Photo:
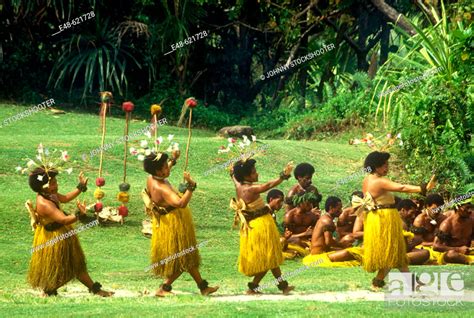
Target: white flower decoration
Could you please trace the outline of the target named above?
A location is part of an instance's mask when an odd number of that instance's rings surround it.
[[[43,181],[43,176],[42,175],[38,175],[37,178],[38,181]]]
[[[401,133],[398,133],[396,136],[397,139],[401,139]]]
[[[22,170],[22,167],[18,166],[14,169],[18,172]]]
[[[168,138],[168,142],[169,141],[173,140],[174,136],[175,135],[170,135],[172,134],[168,135],[167,140]]]
[[[140,146],[143,148],[147,147],[148,145],[148,144],[147,140],[143,140],[140,142]]]
[[[145,151],[145,155],[147,156],[151,154],[151,150],[150,149],[146,149]]]
[[[43,154],[44,153],[43,149],[43,145],[40,143],[38,146],[38,152],[39,154]]]
[[[253,142],[257,141],[256,140],[256,136],[255,135],[251,135],[252,141]]]
[[[37,159],[41,161],[42,159],[41,155],[39,153],[36,157]]]
[[[137,159],[140,161],[144,161],[145,157],[144,155],[140,154],[137,156]]]
[[[68,154],[68,152],[66,151],[61,151],[61,158],[63,161],[67,161],[69,157]]]
[[[136,154],[136,149],[133,147],[132,147],[128,150],[131,152],[129,153],[133,155]]]
[[[147,131],[144,135],[148,137],[149,138],[151,138],[151,132],[149,131]]]
[[[69,175],[72,173],[73,169],[74,168],[69,168],[65,170]]]
[[[36,163],[32,160],[31,160],[27,162],[27,166],[30,167],[34,166],[35,164]]]
[[[404,141],[400,140],[399,145],[402,146],[403,146],[403,142]]]
[[[155,142],[158,144],[162,144],[163,140],[163,139],[160,135],[160,138],[159,136]]]
[[[226,149],[220,149],[219,148],[218,153],[226,153],[230,151],[230,149],[228,148],[224,148]]]

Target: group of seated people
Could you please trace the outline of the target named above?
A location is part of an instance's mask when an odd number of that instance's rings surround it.
[[[286,260],[304,256],[303,263],[308,266],[333,267],[342,267],[359,266],[363,261],[364,213],[357,214],[352,206],[344,208],[340,198],[330,195],[325,201],[324,210],[319,209],[322,197],[312,182],[314,167],[306,162],[295,167],[294,175],[298,183],[291,188],[286,197],[283,192],[277,189],[270,190],[267,195],[267,204],[273,212],[273,216],[281,234],[281,242]],[[396,204],[402,220],[408,260],[410,265],[439,265],[448,263],[465,264],[474,264],[474,240],[474,207],[471,201],[459,204],[450,210],[443,212],[444,200],[439,194],[431,194],[423,199],[403,199],[396,197]],[[285,206],[285,212],[282,223],[277,222],[276,212]],[[362,191],[353,191],[350,201],[356,196],[363,198]]]

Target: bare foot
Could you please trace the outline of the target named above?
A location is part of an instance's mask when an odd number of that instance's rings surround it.
[[[95,295],[97,295],[103,297],[112,297],[110,296],[114,295],[115,292],[110,292],[102,290],[98,291]]]
[[[157,290],[155,294],[156,297],[164,297],[176,295],[172,292],[169,292],[164,290],[161,288]]]
[[[219,289],[219,286],[215,286],[217,287],[208,287],[202,290],[201,291],[201,295],[206,296],[207,296],[215,292]]]
[[[284,289],[282,290],[284,291],[282,291],[284,295],[289,295],[291,291],[293,291],[295,288],[295,286],[288,286]]]
[[[383,289],[383,287],[379,287],[374,285],[372,285],[370,289],[371,291],[376,292],[381,292]]]
[[[57,295],[57,290],[55,290],[50,292],[42,291],[42,292],[40,296],[40,297],[44,298],[52,296],[57,296],[58,294]]]
[[[262,295],[263,293],[259,291],[251,290],[253,289],[248,289],[246,292],[247,295]]]

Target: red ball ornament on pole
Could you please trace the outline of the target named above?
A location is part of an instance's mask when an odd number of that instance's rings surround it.
[[[96,178],[96,185],[99,187],[101,187],[105,185],[105,179],[103,177],[100,177]]]
[[[94,206],[95,213],[96,212],[101,212],[103,208],[103,204],[101,202],[97,202]]]
[[[193,97],[189,97],[191,98],[187,98],[185,101],[186,106],[190,108],[194,108],[197,107],[198,103],[196,99]]]
[[[133,111],[135,106],[134,105],[132,102],[128,101],[127,102],[123,102],[122,107],[123,111],[127,112],[128,113]]]

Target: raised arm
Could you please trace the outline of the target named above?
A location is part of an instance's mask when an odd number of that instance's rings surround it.
[[[183,208],[187,206],[192,196],[193,191],[187,189],[182,197],[179,197],[171,188],[163,187],[161,190],[161,194],[164,201],[169,205],[173,207],[179,208]],[[188,184],[192,186],[196,185],[196,184],[191,178],[188,172],[184,172],[184,177]]]
[[[436,177],[433,175],[430,180],[429,183],[424,186],[425,188],[421,186],[417,186],[405,184],[397,183],[392,181],[387,178],[380,178],[379,183],[379,185],[383,190],[388,191],[408,193],[420,193],[425,194],[427,190],[431,190],[432,189],[436,186]]]
[[[178,158],[180,157],[180,150],[173,150],[172,153],[171,159],[169,159],[168,164],[169,169],[171,170],[171,168],[175,166]]]
[[[422,192],[422,190],[421,186],[416,186],[404,184],[397,183],[390,180],[386,178],[381,178],[379,182],[382,189],[386,191],[400,192],[409,193],[418,193]]]
[[[85,178],[83,172],[80,172],[79,177],[79,183],[77,187],[77,188],[64,195],[59,193],[57,194],[58,200],[62,203],[66,203],[71,201],[76,198],[79,194],[87,189],[87,186],[88,178]]]
[[[280,176],[280,177],[271,181],[264,183],[265,184],[252,185],[248,190],[254,193],[255,193],[259,194],[267,191],[274,187],[275,187],[282,183],[284,179]]]

